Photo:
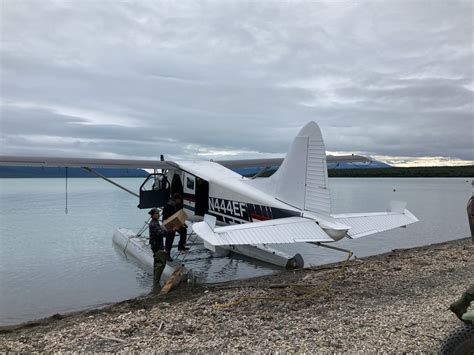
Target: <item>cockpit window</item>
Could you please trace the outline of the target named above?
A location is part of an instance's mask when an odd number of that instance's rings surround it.
[[[188,189],[194,190],[194,179],[192,179],[188,177],[186,179],[186,185]]]

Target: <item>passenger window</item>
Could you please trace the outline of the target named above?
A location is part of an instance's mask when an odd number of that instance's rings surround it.
[[[186,185],[188,189],[193,190],[194,190],[194,179],[192,179],[188,177],[186,179]]]

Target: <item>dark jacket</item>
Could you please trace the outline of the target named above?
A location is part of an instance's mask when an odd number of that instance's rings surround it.
[[[165,220],[181,209],[183,208],[183,203],[179,204],[174,200],[172,199],[171,198],[163,209],[163,220]]]
[[[149,224],[149,234],[150,244],[151,248],[154,253],[159,250],[164,250],[163,237],[166,237],[166,233],[160,226],[160,224],[158,220],[152,220]]]

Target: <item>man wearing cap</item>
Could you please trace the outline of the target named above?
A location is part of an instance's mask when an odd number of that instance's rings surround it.
[[[185,246],[186,242],[187,234],[187,230],[186,225],[182,225],[179,229],[168,232],[166,237],[165,250],[167,254],[167,260],[172,261],[170,254],[174,241],[175,233],[178,232],[180,236],[180,239],[178,245],[178,250],[182,251],[189,250],[189,248]],[[163,210],[163,220],[165,220],[183,208],[183,201],[182,196],[178,193],[174,193]]]
[[[159,221],[160,213],[158,209],[154,208],[148,212],[152,219],[149,224],[149,235],[150,245],[153,253],[154,261],[153,286],[153,293],[160,289],[160,279],[166,265],[167,255],[164,250],[163,237],[167,237],[167,232],[161,228]]]

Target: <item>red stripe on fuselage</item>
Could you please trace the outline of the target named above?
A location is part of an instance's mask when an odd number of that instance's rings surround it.
[[[269,220],[272,218],[270,217],[269,217],[253,213],[251,214],[252,220],[257,220],[262,221]]]

